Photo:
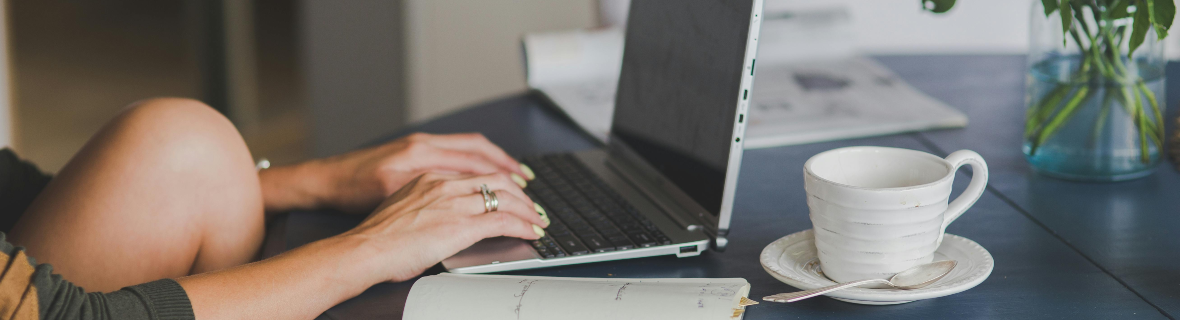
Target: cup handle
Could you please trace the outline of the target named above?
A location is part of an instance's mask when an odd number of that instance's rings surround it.
[[[942,234],[945,234],[946,227],[959,217],[979,199],[985,190],[988,179],[988,170],[987,165],[983,158],[976,152],[969,150],[959,150],[948,155],[945,160],[951,164],[952,168],[951,174],[956,174],[957,170],[965,164],[971,165],[973,174],[972,179],[966,190],[957,198],[949,203],[947,210],[944,214],[944,222],[942,226]],[[940,233],[939,242],[941,243],[942,238]]]

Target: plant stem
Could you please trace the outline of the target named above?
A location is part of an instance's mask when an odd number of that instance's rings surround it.
[[[1155,121],[1156,128],[1164,128],[1163,118],[1162,113],[1155,96],[1153,92],[1147,88],[1145,83],[1141,80],[1137,82],[1137,88],[1147,99],[1149,103],[1153,110]],[[1162,135],[1160,138],[1162,139]]]
[[[1025,137],[1028,138],[1033,136],[1041,123],[1044,122],[1071,90],[1071,87],[1067,85],[1058,85],[1041,99],[1034,107],[1029,109],[1026,119]]]
[[[1051,119],[1040,132],[1030,150],[1030,155],[1035,155],[1037,148],[1046,142],[1050,136],[1055,133],[1068,118],[1070,118],[1085,99],[1089,90],[1089,86],[1081,86],[1074,95],[1058,114]]]
[[[1124,101],[1123,105],[1125,112],[1127,112],[1128,116],[1137,117],[1135,108],[1136,104],[1135,102],[1138,97],[1136,94],[1133,98],[1129,88],[1125,87],[1120,91],[1116,91]],[[1155,136],[1159,131],[1153,122],[1146,122],[1145,126],[1141,125],[1138,119],[1134,119],[1132,123],[1136,126],[1137,130],[1146,130],[1150,134],[1152,139],[1156,139]]]
[[[1162,148],[1162,142],[1157,138],[1155,125],[1151,122],[1147,121],[1142,102],[1134,91],[1134,87],[1123,87],[1121,92],[1124,102],[1124,107],[1131,116],[1139,134],[1141,159],[1145,164],[1150,162],[1147,143],[1150,139],[1157,148]]]
[[[1108,92],[1104,92],[1102,102],[1097,120],[1091,136],[1091,148],[1096,148],[1101,137],[1101,133],[1107,121],[1107,118],[1109,114],[1113,96]]]
[[[1137,119],[1139,123],[1140,130],[1139,131],[1140,148],[1141,160],[1144,163],[1149,163],[1150,159],[1149,159],[1146,134],[1146,130],[1143,129],[1146,125],[1142,103],[1141,101],[1136,101],[1136,109],[1135,109],[1138,114]]]

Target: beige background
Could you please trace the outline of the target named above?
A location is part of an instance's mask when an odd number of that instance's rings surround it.
[[[450,112],[462,107],[494,97],[520,92],[526,89],[520,42],[522,34],[535,31],[562,30],[591,27],[596,25],[596,0],[562,0],[473,1],[467,0],[408,0],[407,5],[408,54],[406,63],[409,68],[409,121],[416,122]]]

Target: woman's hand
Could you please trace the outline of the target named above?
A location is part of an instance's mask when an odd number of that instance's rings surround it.
[[[404,281],[420,274],[430,267],[485,238],[505,236],[534,240],[544,235],[543,227],[549,226],[549,220],[542,209],[531,201],[514,181],[504,174],[473,175],[427,173],[412,180],[382,203],[375,212],[355,228],[340,236],[362,238],[376,249],[375,265],[387,269],[379,272],[379,281]],[[497,211],[487,213],[480,187],[484,183],[495,193],[500,203]]]
[[[416,177],[428,172],[484,175],[501,172],[522,188],[535,177],[530,169],[516,161],[479,133],[436,135],[416,133],[383,145],[324,159],[315,160],[295,165],[263,170],[260,174],[267,212],[277,212],[298,209],[331,208],[353,213],[368,213],[382,201]]]
[[[178,279],[190,299],[195,314],[200,318],[252,318],[309,319],[381,282],[409,280],[446,258],[485,238],[500,236],[537,239],[545,233],[540,227],[548,225],[548,219],[507,174],[499,173],[484,175],[428,173],[413,178],[386,200],[363,222],[349,232],[310,243],[259,262]],[[484,183],[496,194],[499,201],[498,211],[486,213],[480,187]]]

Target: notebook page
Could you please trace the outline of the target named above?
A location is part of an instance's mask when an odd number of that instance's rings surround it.
[[[516,320],[567,319],[571,320],[594,319],[705,319],[712,320],[733,319],[734,309],[738,307],[738,300],[748,294],[749,285],[746,280],[739,278],[709,279],[636,279],[578,278],[453,274],[446,273],[419,279],[412,288],[404,310],[403,320],[463,319]]]

